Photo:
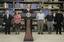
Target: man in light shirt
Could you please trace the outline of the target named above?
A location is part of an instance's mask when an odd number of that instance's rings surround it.
[[[39,13],[38,12],[36,17],[38,21],[38,34],[43,34],[43,26],[45,18],[44,12],[43,14],[41,10]]]

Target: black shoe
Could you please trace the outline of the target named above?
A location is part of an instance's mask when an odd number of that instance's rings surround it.
[[[58,34],[57,32],[56,34]]]
[[[7,32],[4,33],[7,34]]]
[[[62,35],[62,33],[58,33],[61,35]]]
[[[9,33],[8,33],[9,35],[11,34]]]
[[[43,34],[42,32],[41,34]]]
[[[40,32],[37,33],[40,34]]]
[[[10,34],[10,33],[11,32],[7,33]]]

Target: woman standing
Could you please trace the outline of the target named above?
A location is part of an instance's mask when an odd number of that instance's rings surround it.
[[[14,17],[13,15],[14,19],[13,18],[14,22],[16,34],[19,34],[20,30],[21,20],[21,14],[19,14],[19,11],[16,11]]]

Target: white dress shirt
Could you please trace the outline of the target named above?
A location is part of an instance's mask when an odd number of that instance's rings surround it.
[[[7,9],[5,14],[7,15],[7,20],[9,17],[9,9],[8,11]]]
[[[45,18],[45,17],[44,13],[37,13],[37,18],[36,16],[37,20],[44,20]]]
[[[7,14],[7,20],[9,18],[9,14]]]

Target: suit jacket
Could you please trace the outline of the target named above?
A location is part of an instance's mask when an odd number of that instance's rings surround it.
[[[8,18],[7,19],[7,15],[4,15],[4,19],[5,25],[11,25],[11,21],[12,17],[10,14]]]
[[[63,14],[59,13],[58,12],[55,16],[54,20],[55,22],[61,24],[59,23],[63,22]]]

